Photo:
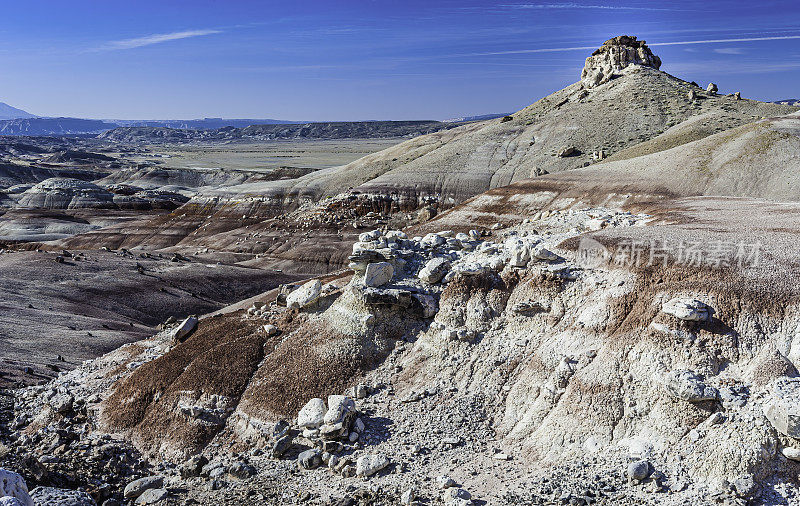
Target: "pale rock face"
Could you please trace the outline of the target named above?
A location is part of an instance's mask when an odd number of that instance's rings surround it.
[[[800,461],[800,449],[792,447],[787,447],[782,449],[782,454],[788,459],[796,461]]]
[[[319,280],[313,280],[306,283],[301,287],[287,295],[286,300],[288,309],[300,309],[309,305],[316,301],[318,299],[321,292],[322,285]]]
[[[181,342],[185,340],[190,335],[194,332],[197,327],[198,323],[198,319],[194,316],[190,316],[183,320],[179,325],[173,332],[173,339],[177,342]]]
[[[4,469],[0,469],[0,497],[4,498],[8,497],[16,499],[24,506],[34,506],[34,503],[29,494],[27,486],[21,475]]]
[[[302,429],[317,429],[323,424],[325,415],[327,411],[325,403],[322,398],[313,398],[301,409],[298,415],[298,426]]]
[[[377,453],[379,454],[374,454],[364,455],[358,458],[356,465],[356,475],[360,477],[367,477],[377,473],[389,465],[390,463],[389,459],[383,454]]]
[[[718,391],[714,388],[706,385],[700,377],[693,372],[688,370],[680,370],[668,373],[664,379],[664,384],[668,392],[675,398],[690,402],[698,402],[717,399],[718,395]]]
[[[783,434],[800,439],[800,378],[793,378],[781,377],[774,382],[770,391],[770,397],[764,408],[764,414],[776,430]]]
[[[622,35],[608,40],[587,59],[581,75],[581,79],[585,86],[589,88],[603,84],[609,81],[623,69],[631,65],[640,65],[659,69],[661,65],[661,60],[653,54],[644,41],[640,41],[634,36],[626,36]]]
[[[435,316],[438,311],[438,302],[437,298],[432,295],[428,294],[419,293],[415,293],[411,295],[419,302],[422,307],[422,317],[427,319]]]
[[[681,320],[688,321],[705,321],[709,319],[710,315],[709,306],[699,300],[688,298],[682,298],[678,297],[670,300],[662,306],[662,311],[666,314],[671,315]]]
[[[371,287],[378,287],[390,282],[394,274],[394,269],[390,263],[386,262],[368,263],[364,277],[364,285]]]
[[[715,83],[711,82],[713,83],[709,83],[706,89],[707,93],[711,94],[712,95],[716,95],[718,91],[718,87]]]
[[[523,245],[518,245],[511,251],[511,255],[510,264],[514,267],[526,267],[530,259],[530,253],[529,248]]]
[[[127,499],[134,499],[139,497],[146,491],[152,489],[157,489],[163,487],[164,478],[161,476],[148,476],[130,482],[124,489],[124,497]]]
[[[450,262],[443,258],[433,258],[426,263],[422,270],[420,270],[418,277],[423,281],[432,284],[439,282],[450,268]]]
[[[329,424],[335,424],[342,421],[344,417],[348,412],[355,411],[355,404],[353,400],[346,396],[340,395],[330,395],[328,398],[328,409],[324,416],[324,423]]]
[[[557,261],[560,257],[556,254],[543,247],[538,247],[533,250],[533,255],[536,259],[548,261]]]

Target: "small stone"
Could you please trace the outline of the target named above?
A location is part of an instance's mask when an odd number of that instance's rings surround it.
[[[796,461],[800,462],[800,449],[791,447],[786,447],[782,449],[782,453],[784,457],[790,460]]]
[[[147,490],[154,489],[158,489],[163,486],[164,478],[161,476],[148,476],[130,482],[124,489],[124,497],[127,499],[133,499],[137,498]]]
[[[707,93],[711,95],[716,95],[718,91],[718,87],[715,83],[711,82],[712,83],[709,83],[706,89]]]
[[[463,488],[452,487],[445,489],[442,495],[443,496],[443,500],[446,504],[450,504],[454,500],[471,500],[471,494]]]
[[[690,402],[698,402],[711,400],[715,400],[719,396],[717,389],[706,385],[698,375],[691,371],[687,370],[673,371],[666,375],[664,379],[665,389],[675,398]]]
[[[145,491],[136,499],[135,504],[140,505],[145,505],[154,504],[159,502],[167,498],[168,494],[167,490],[162,488],[153,488]]]
[[[303,469],[309,470],[317,468],[322,463],[321,456],[321,452],[317,449],[309,449],[299,454],[297,460],[299,466]]]
[[[356,398],[359,399],[363,399],[367,397],[368,394],[368,390],[365,384],[358,384],[354,389],[354,393]]]
[[[298,426],[302,429],[318,429],[323,423],[327,409],[324,400],[320,398],[313,398],[307,402],[298,414]]]
[[[696,299],[676,297],[670,300],[662,306],[662,312],[673,316],[681,320],[688,321],[707,321],[710,317],[711,311],[708,305]]]
[[[439,488],[444,489],[458,486],[457,483],[450,477],[446,475],[441,475],[436,478],[436,482]]]
[[[374,454],[364,455],[359,457],[356,463],[356,475],[366,477],[370,476],[380,471],[385,468],[390,464],[390,460],[383,454],[378,453]]]
[[[765,415],[770,422],[777,431],[785,435],[796,438],[800,438],[800,378],[793,378],[781,377],[774,381],[770,388],[768,401],[765,405],[764,410]]]
[[[328,398],[328,409],[323,418],[325,424],[334,424],[343,422],[347,414],[355,411],[355,403],[349,397],[341,395],[330,395]]]
[[[185,319],[172,331],[171,336],[174,342],[176,343],[185,341],[197,328],[199,320],[194,316],[190,316]]]
[[[272,448],[271,453],[274,458],[279,458],[285,454],[289,450],[293,444],[293,438],[290,434],[286,434],[276,440]]]
[[[752,475],[742,475],[732,482],[733,487],[738,497],[745,499],[751,498],[756,495],[758,487]]]
[[[386,262],[368,263],[364,276],[364,285],[371,287],[378,287],[387,284],[392,278],[394,274],[394,270],[391,263]]]
[[[630,481],[643,481],[649,476],[651,471],[649,462],[645,460],[640,460],[629,463],[627,469],[627,475]]]
[[[416,500],[417,496],[417,491],[413,487],[406,490],[401,494],[400,501],[402,505],[411,505]]]
[[[438,283],[444,276],[450,268],[450,262],[444,258],[437,257],[428,261],[418,274],[419,279],[427,283],[432,284]]]
[[[278,334],[279,330],[276,326],[271,324],[268,324],[263,326],[264,333],[268,336],[273,336]]]
[[[319,280],[313,280],[306,283],[301,287],[290,293],[286,296],[286,304],[288,309],[300,309],[308,306],[314,303],[320,296],[322,285]]]
[[[561,158],[568,157],[574,155],[577,151],[577,149],[573,146],[569,146],[562,149],[558,152],[558,157],[563,157]]]
[[[257,473],[256,469],[251,465],[245,462],[236,462],[232,464],[228,470],[228,473],[232,476],[241,480],[247,479],[253,476]]]
[[[203,467],[208,463],[208,459],[202,455],[194,455],[187,460],[180,468],[180,473],[182,477],[187,478],[200,476]]]

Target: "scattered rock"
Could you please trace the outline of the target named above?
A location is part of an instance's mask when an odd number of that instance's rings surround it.
[[[0,468],[0,497],[9,497],[14,498],[24,506],[34,506],[34,503],[28,492],[28,489],[24,479],[19,474]]]
[[[569,146],[562,149],[558,152],[558,157],[565,158],[563,157],[568,157],[573,155],[576,154],[577,150],[574,146]]]
[[[676,297],[670,300],[662,306],[662,312],[673,316],[681,320],[688,321],[706,321],[710,318],[711,310],[709,306],[702,302],[696,299]]]
[[[715,83],[711,82],[712,83],[709,83],[706,89],[707,93],[711,95],[716,95],[718,91],[718,87]]]
[[[324,423],[325,417],[328,410],[323,399],[317,398],[313,398],[302,408],[298,414],[298,426],[302,429],[317,429]]]
[[[194,316],[189,316],[180,323],[172,332],[172,338],[174,342],[182,342],[186,340],[196,329],[198,324],[198,319]]]
[[[311,470],[316,468],[320,466],[322,462],[321,454],[320,450],[316,449],[309,449],[299,454],[297,460],[299,467],[306,470]]]
[[[800,462],[800,449],[792,447],[786,447],[782,449],[782,453],[784,457],[790,460],[796,461]]]
[[[629,463],[627,469],[627,475],[630,480],[639,482],[644,480],[650,475],[651,471],[650,465],[648,461],[644,460],[640,460]]]
[[[418,277],[423,281],[430,284],[438,283],[444,276],[450,268],[450,262],[443,258],[437,257],[428,261],[420,271]]]
[[[364,285],[371,287],[378,287],[387,284],[392,278],[394,274],[394,270],[391,264],[387,262],[368,263],[364,276]]]
[[[130,482],[124,489],[124,497],[127,499],[136,499],[146,491],[152,489],[158,489],[162,487],[164,482],[163,476],[148,476]]]
[[[280,458],[292,447],[293,443],[293,438],[289,433],[278,438],[274,443],[272,447],[271,454],[273,458]]]
[[[286,304],[288,309],[299,309],[304,308],[314,303],[320,296],[322,285],[319,280],[311,280],[286,296]]]
[[[664,384],[668,392],[675,398],[690,402],[698,402],[712,400],[716,400],[718,396],[718,391],[714,388],[706,385],[700,376],[689,370],[678,370],[668,373],[665,377]]]
[[[140,505],[144,505],[155,504],[167,498],[168,494],[167,490],[163,488],[151,488],[146,490],[140,495],[135,499],[135,504]]]
[[[360,476],[367,477],[377,473],[388,466],[390,462],[389,458],[379,452],[374,454],[370,454],[359,457],[356,463],[356,476]]]
[[[768,400],[764,408],[765,415],[776,430],[785,435],[796,438],[800,438],[800,378],[789,378],[783,377],[775,380],[770,389]]]

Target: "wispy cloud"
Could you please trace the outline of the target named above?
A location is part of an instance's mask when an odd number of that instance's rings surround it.
[[[544,4],[535,3],[521,4],[513,4],[501,5],[501,7],[516,9],[535,9],[539,10],[560,9],[589,9],[612,10],[647,11],[673,11],[677,9],[650,7],[624,6],[593,4],[581,4],[568,2],[556,4],[552,3]]]
[[[721,39],[694,40],[690,41],[660,42],[662,43],[649,43],[650,46],[684,45],[718,43],[741,42],[767,41],[780,40],[787,40],[800,39],[800,35],[786,35],[782,36],[758,37],[737,38]]]
[[[729,47],[727,48],[720,48],[714,49],[714,52],[721,54],[736,55],[740,55],[744,54],[744,49],[740,48],[733,47]]]
[[[156,34],[140,37],[111,41],[102,46],[100,49],[111,50],[125,50],[177,40],[215,34],[222,33],[222,30],[210,29],[192,30],[180,31],[162,34]]]
[[[800,35],[786,35],[782,36],[758,37],[719,39],[696,40],[648,43],[649,46],[690,45],[741,42],[772,41],[777,40],[789,40],[800,39]],[[596,49],[597,45],[591,46],[582,46],[551,48],[526,49],[488,52],[465,54],[456,56],[480,56],[503,55],[520,54],[541,53],[575,51],[582,51]]]

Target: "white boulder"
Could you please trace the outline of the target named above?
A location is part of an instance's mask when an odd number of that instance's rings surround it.
[[[328,409],[324,416],[324,423],[329,424],[335,424],[342,421],[347,413],[355,410],[355,403],[351,398],[341,395],[330,395],[328,398]]]
[[[450,268],[450,262],[443,258],[437,257],[428,261],[418,274],[419,279],[427,283],[432,284],[439,282],[444,276]]]
[[[24,506],[34,506],[34,503],[29,494],[27,486],[22,476],[16,473],[0,468],[0,497],[4,498],[9,497],[15,499]]]
[[[311,280],[296,290],[288,294],[286,298],[287,308],[290,309],[300,309],[309,305],[316,301],[320,296],[322,285],[319,280]]]
[[[363,477],[367,477],[375,474],[385,468],[390,464],[390,460],[383,453],[378,453],[374,454],[370,454],[359,457],[356,463],[356,476]]]
[[[689,370],[678,370],[669,372],[664,378],[664,385],[669,393],[675,398],[690,402],[698,402],[717,399],[718,395],[718,391],[714,388],[706,385],[698,375]]]
[[[172,336],[175,341],[182,342],[187,338],[196,330],[198,323],[198,319],[194,316],[189,316],[180,323],[172,332]]]
[[[319,428],[324,422],[324,418],[327,411],[325,403],[322,398],[313,398],[302,408],[298,414],[298,426],[302,429],[309,429],[311,430]]]
[[[776,430],[785,435],[796,438],[800,438],[800,378],[781,377],[774,381],[770,388],[769,399],[764,407],[764,414]]]
[[[371,287],[378,287],[390,282],[394,274],[394,268],[389,262],[377,262],[368,264],[364,276],[364,285]]]
[[[688,321],[705,321],[709,319],[710,315],[710,308],[704,303],[696,299],[676,297],[670,300],[662,306],[662,312],[673,316],[681,320]]]

